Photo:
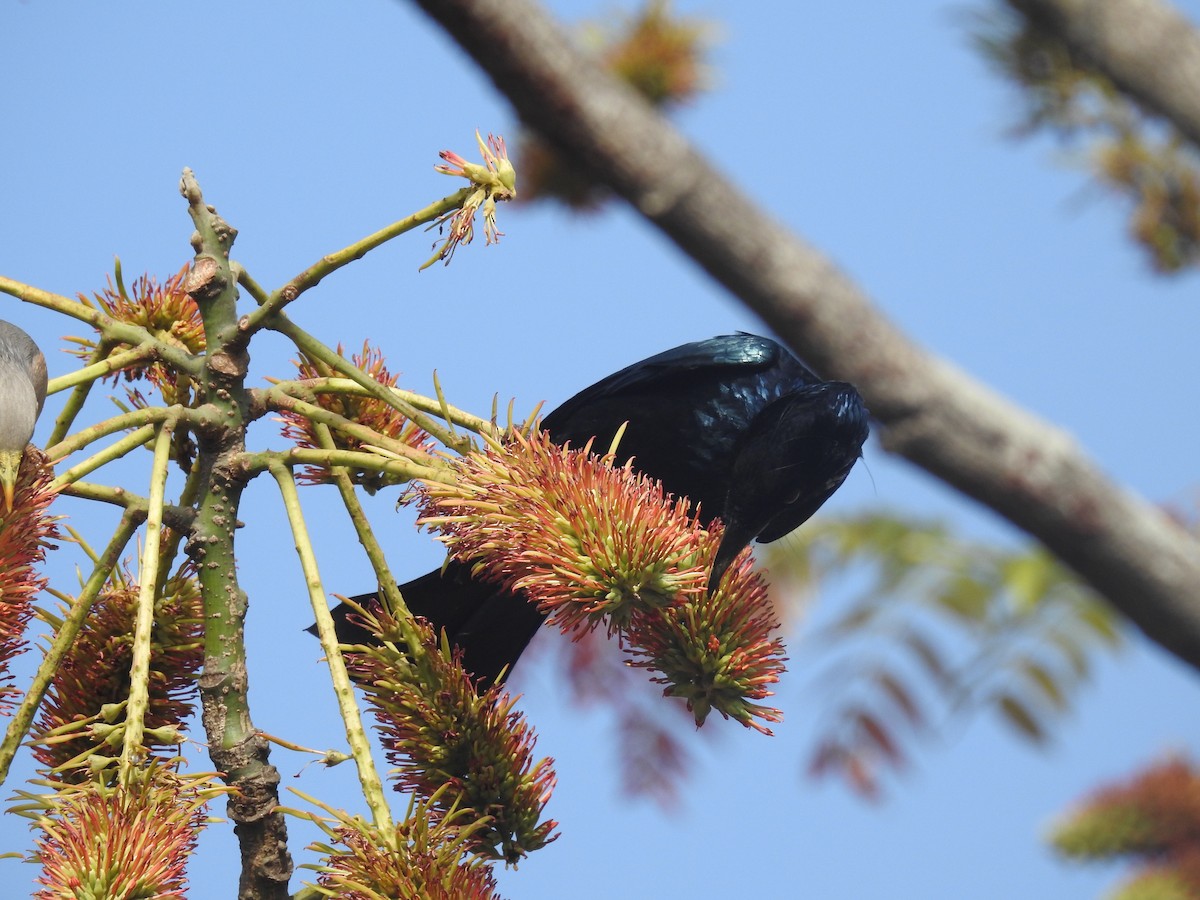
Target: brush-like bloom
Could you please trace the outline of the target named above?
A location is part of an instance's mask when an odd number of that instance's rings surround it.
[[[182,900],[185,896],[186,862],[206,821],[205,809],[210,798],[226,792],[211,775],[180,776],[167,767],[153,763],[145,768],[124,773],[114,781],[99,778],[68,786],[59,786],[57,792],[39,797],[22,792],[22,796],[33,802],[20,811],[35,818],[40,832],[32,859],[43,865],[36,900],[78,900],[82,898],[150,898],[157,900]]]
[[[199,308],[191,296],[182,288],[189,266],[185,266],[160,286],[150,275],[144,275],[132,284],[132,290],[127,291],[119,278],[115,289],[110,278],[107,288],[90,299],[80,293],[79,300],[91,306],[97,307],[116,320],[141,326],[161,341],[193,355],[203,354],[206,348],[206,340]],[[202,400],[190,378],[159,362],[149,359],[115,373],[111,376],[115,381],[122,375],[130,381],[145,377],[160,391],[166,404],[196,405]],[[98,345],[96,341],[74,338],[82,349],[77,354],[90,357]],[[108,348],[109,356],[131,349],[127,344],[117,344]]]
[[[325,409],[369,428],[380,434],[427,453],[432,447],[432,441],[426,433],[393,407],[374,397],[345,394],[322,393],[317,396],[316,403]],[[390,372],[381,351],[364,341],[362,352],[351,357],[351,362],[382,386],[390,388],[397,384],[400,373]],[[284,436],[302,447],[321,448],[314,424],[302,415],[285,411],[281,415]],[[354,480],[372,493],[387,485],[399,483],[399,479],[386,473],[357,471],[352,473]],[[326,366],[305,357],[297,365],[301,379],[317,378],[334,374]],[[340,449],[357,450],[370,449],[360,441],[334,429],[331,433],[334,445]],[[317,467],[304,467],[299,478],[309,483],[322,483],[330,480],[328,470]],[[338,353],[343,356],[343,348],[339,344]]]
[[[65,767],[60,776],[66,781],[87,777],[85,762],[90,754],[108,749],[104,739],[118,734],[126,716],[123,702],[128,696],[138,584],[127,575],[115,578],[98,597],[84,626],[54,675],[39,716],[33,754],[40,764],[52,770]],[[175,746],[175,737],[191,712],[197,677],[203,661],[203,629],[202,606],[198,585],[190,564],[166,581],[162,595],[156,599],[150,679],[150,700],[145,719],[147,749]]]
[[[528,438],[517,435],[505,446],[467,455],[456,462],[456,484],[424,483],[420,489],[421,517],[418,523],[432,527],[456,559],[472,564],[475,574],[524,592],[566,633],[608,622],[611,632],[627,624],[636,608],[658,608],[703,593],[707,576],[704,546],[706,533],[694,525],[687,500],[667,498],[657,483],[627,466],[617,469],[582,449],[561,448],[540,432]]]
[[[424,650],[415,660],[397,648],[398,630],[395,620],[382,610],[374,610],[364,623],[388,643],[358,649],[347,657],[350,668],[363,690],[374,713],[389,762],[396,766],[396,789],[430,799],[432,812],[446,817],[458,810],[491,820],[471,833],[471,848],[482,855],[512,862],[554,840],[555,820],[539,821],[556,781],[550,758],[533,763],[534,733],[520,713],[514,710],[515,700],[496,685],[480,693],[449,647],[439,645],[429,625],[417,621]]]
[[[23,457],[15,486],[13,510],[0,519],[0,713],[10,714],[17,689],[10,685],[9,662],[26,647],[24,632],[31,616],[33,598],[46,587],[47,581],[39,569],[50,541],[60,538],[54,519],[46,512],[55,495],[48,488],[54,474],[45,455],[34,447],[28,447]]]
[[[780,711],[749,702],[766,697],[783,668],[783,645],[770,634],[778,628],[762,579],[751,568],[749,551],[744,551],[710,596],[705,588],[721,536],[720,525],[706,531],[689,515],[688,500],[667,497],[659,484],[631,468],[613,468],[610,459],[555,445],[544,432],[526,438],[517,434],[507,444],[465,456],[455,464],[456,484],[424,483],[420,488],[421,522],[432,527],[456,559],[472,565],[474,574],[523,592],[565,632],[594,628],[603,621],[632,645],[636,665],[660,671],[667,695],[684,697],[700,725],[712,709],[768,734],[756,718],[778,722]]]
[[[712,709],[766,735],[772,732],[756,719],[779,723],[782,711],[753,702],[773,695],[769,687],[779,680],[786,659],[781,639],[773,636],[780,626],[768,598],[765,582],[753,568],[750,552],[744,550],[712,595],[690,598],[667,609],[636,615],[627,630],[633,666],[649,668],[662,674],[652,680],[665,685],[664,695],[684,698],[699,727]],[[721,536],[715,529],[707,546],[714,556]]]
[[[316,887],[325,896],[348,900],[499,900],[491,867],[470,850],[472,826],[460,827],[454,820],[462,817],[457,814],[440,815],[428,801],[411,804],[406,820],[387,832],[362,819],[325,807],[334,817],[332,824],[312,815],[312,819],[328,834],[332,843],[315,843],[309,848],[325,855],[321,865],[309,866],[321,873]]]
[[[475,136],[485,165],[471,163],[449,149],[438,153],[445,163],[434,167],[439,173],[468,179],[474,187],[460,207],[439,217],[431,227],[448,227],[448,232],[437,251],[420,269],[426,268],[441,259],[448,265],[458,246],[469,244],[474,236],[474,220],[478,210],[483,209],[486,244],[497,243],[503,234],[497,228],[495,218],[497,201],[509,201],[517,196],[515,171],[508,158],[504,138],[489,134],[486,143],[477,131]]]
[[[1055,828],[1050,841],[1064,855],[1084,859],[1131,858],[1140,864],[1136,875],[1119,893],[1120,897],[1188,898],[1200,895],[1200,774],[1183,759],[1171,759],[1138,773],[1128,782],[1103,788]]]

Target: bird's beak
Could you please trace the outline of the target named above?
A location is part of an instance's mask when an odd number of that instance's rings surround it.
[[[5,450],[0,452],[0,482],[3,492],[5,515],[11,514],[13,508],[16,483],[23,451],[15,451]]]
[[[708,588],[708,597],[714,594],[727,570],[754,537],[753,533],[743,534],[741,530],[727,527],[718,548],[709,577]]]

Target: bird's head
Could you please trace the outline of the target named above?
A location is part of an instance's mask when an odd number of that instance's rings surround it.
[[[860,394],[852,385],[840,382],[824,382],[797,389],[767,405],[756,415],[740,438],[732,462],[728,492],[722,514],[725,530],[710,577],[710,592],[730,564],[752,540],[772,541],[800,526],[838,489],[861,454],[869,432],[868,413]]]

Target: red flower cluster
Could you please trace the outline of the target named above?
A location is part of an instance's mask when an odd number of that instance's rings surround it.
[[[396,790],[431,799],[433,811],[441,816],[467,810],[492,820],[472,833],[471,844],[476,853],[512,862],[554,840],[555,820],[540,821],[556,780],[550,758],[533,763],[534,733],[514,706],[516,701],[496,685],[479,693],[456,657],[438,641],[429,625],[417,622],[424,651],[412,658],[397,647],[397,622],[380,608],[364,624],[387,642],[379,646],[362,647],[347,655],[348,667],[362,688],[375,715],[389,761],[398,768]]]
[[[748,701],[765,698],[784,667],[782,643],[769,635],[778,627],[761,578],[753,572],[746,551],[711,594],[705,588],[721,535],[720,526],[705,531],[690,515],[688,501],[665,496],[660,484],[626,467],[613,468],[610,457],[598,458],[587,447],[577,450],[557,446],[542,432],[528,438],[516,434],[507,444],[465,456],[455,465],[456,484],[424,483],[420,488],[421,522],[435,529],[454,557],[473,566],[474,573],[523,592],[565,632],[592,629],[602,622],[631,646],[632,664],[658,670],[667,695],[684,697],[700,725],[711,708],[767,733],[755,718],[778,722],[781,713]]]
[[[320,393],[315,401],[321,407],[416,449],[427,451],[433,446],[429,436],[395,408],[374,397],[351,394]],[[381,385],[391,388],[397,384],[399,373],[390,372],[381,351],[364,341],[362,352],[351,357],[352,363]],[[281,413],[284,437],[302,447],[321,448],[314,424],[301,414],[285,411]],[[396,481],[392,476],[373,472],[357,472],[354,479],[372,492]],[[297,363],[301,380],[332,376],[332,370],[318,362],[306,358]],[[365,449],[363,443],[334,429],[332,435],[334,445],[340,449],[357,450]],[[311,484],[329,481],[328,471],[315,467],[305,467],[300,477]],[[338,353],[343,356],[343,348],[339,344]]]
[[[60,538],[54,519],[46,512],[55,495],[48,489],[53,475],[46,456],[31,445],[25,450],[15,486],[13,510],[0,520],[0,683],[10,681],[9,662],[25,648],[24,632],[31,616],[33,598],[47,586],[47,580],[38,570],[50,541]],[[0,712],[10,713],[16,688],[4,683],[0,688]]]
[[[39,798],[23,795],[35,802],[24,810],[42,808],[33,815],[42,832],[36,843],[34,859],[43,865],[36,900],[73,900],[80,897],[152,897],[158,900],[182,900],[186,895],[185,866],[206,820],[207,801],[226,790],[213,782],[210,776],[180,776],[162,765],[154,765],[126,773],[114,782],[93,778],[79,785],[59,787],[55,793]]]
[[[104,739],[105,730],[124,721],[124,708],[119,704],[128,697],[133,634],[139,588],[135,580],[126,575],[119,577],[99,595],[85,624],[56,671],[45,698],[37,724],[40,734],[32,750],[37,761],[49,769],[72,766],[58,775],[66,781],[87,778],[86,758],[90,753],[107,749]],[[165,582],[162,595],[156,599],[150,686],[150,702],[145,719],[147,748],[175,745],[154,740],[156,729],[180,729],[190,714],[197,678],[203,659],[203,614],[199,588],[189,564]]]
[[[150,275],[142,275],[127,291],[119,276],[116,289],[110,280],[107,288],[90,299],[80,293],[79,299],[89,305],[96,306],[116,320],[141,326],[162,341],[195,356],[202,355],[207,347],[202,318],[196,302],[182,287],[190,267],[186,265],[160,286]],[[160,391],[166,404],[198,405],[200,398],[191,379],[171,367],[150,359],[112,374],[114,381],[122,375],[129,380],[145,377]],[[79,355],[90,356],[98,346],[96,341],[73,339],[82,346]],[[108,356],[131,349],[128,345],[118,344],[108,348]],[[131,389],[131,400],[137,405],[144,405],[144,400],[139,404],[140,395]]]
[[[321,872],[317,886],[323,895],[351,900],[391,900],[402,897],[420,897],[429,900],[499,900],[490,865],[469,851],[471,826],[461,827],[455,820],[461,815],[439,816],[427,802],[411,805],[406,821],[386,832],[360,818],[326,808],[336,817],[332,824],[313,817],[330,838],[333,844],[315,843],[310,848],[326,855],[321,866],[311,866]]]

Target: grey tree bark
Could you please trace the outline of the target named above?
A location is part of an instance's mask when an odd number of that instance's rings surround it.
[[[685,138],[627,88],[609,77],[532,0],[416,0],[478,63],[513,104],[524,122],[595,181],[608,185],[744,303],[825,376],[856,383],[879,424],[884,446],[1001,514],[1047,546],[1153,640],[1200,669],[1200,543],[1155,506],[1111,481],[1065,433],[1006,400],[962,371],[920,347],[885,318],[850,278],[801,238],[791,234],[736,189]],[[1011,0],[1015,5],[1071,8],[1084,18],[1097,7],[1161,8],[1150,0]],[[1187,91],[1195,94],[1195,34],[1174,38]],[[1140,50],[1162,63],[1161,48],[1143,43]],[[1123,72],[1140,70],[1128,53]],[[1164,83],[1167,96],[1183,89]],[[1173,109],[1163,97],[1156,109]]]

